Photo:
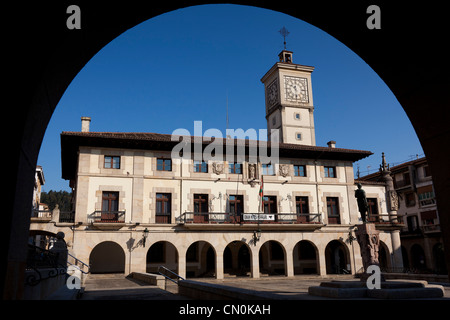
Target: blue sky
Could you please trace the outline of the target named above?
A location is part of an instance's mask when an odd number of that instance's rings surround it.
[[[226,107],[228,99],[229,129],[266,129],[264,87],[260,79],[278,59],[278,54],[283,48],[283,39],[278,31],[284,26],[289,30],[287,49],[294,52],[293,62],[315,67],[312,79],[317,146],[325,146],[329,140],[335,140],[338,147],[373,151],[374,155],[358,162],[362,174],[378,169],[381,159],[381,152],[385,152],[388,162],[394,164],[411,159],[411,155],[424,154],[413,127],[394,95],[381,79],[363,60],[344,45],[323,31],[299,19],[270,10],[238,5],[203,5],[176,10],[146,21],[130,29],[107,45],[91,59],[74,79],[57,106],[47,129],[37,163],[43,167],[46,183],[43,190],[70,190],[67,181],[61,179],[60,137],[61,131],[81,131],[81,116],[91,116],[91,131],[172,133],[175,129],[184,128],[193,133],[195,121],[202,121],[203,129],[218,128],[225,134],[226,124]]]

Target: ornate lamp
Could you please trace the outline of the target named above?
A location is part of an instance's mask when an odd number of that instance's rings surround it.
[[[148,234],[149,232],[147,228],[145,228],[143,232],[143,240],[142,238],[143,242],[143,247],[145,247],[147,236],[148,238]]]

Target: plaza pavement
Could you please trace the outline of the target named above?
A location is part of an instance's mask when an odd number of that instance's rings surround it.
[[[91,274],[86,279],[84,285],[85,289],[80,299],[83,300],[190,300],[189,298],[179,295],[177,285],[170,281],[166,281],[166,291],[155,286],[127,277],[123,274],[99,275]],[[258,279],[239,277],[231,277],[220,280],[210,278],[192,279],[196,281],[258,291],[265,297],[272,296],[276,299],[295,300],[326,300],[326,298],[308,295],[308,288],[311,286],[318,286],[322,281],[341,280],[350,280],[355,278],[348,275],[337,275],[325,278],[317,276],[302,276],[288,277],[279,276],[263,277]],[[443,300],[450,300],[450,283],[438,283],[444,286],[445,292]]]

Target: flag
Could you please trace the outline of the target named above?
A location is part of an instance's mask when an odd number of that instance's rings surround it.
[[[261,211],[264,212],[264,204],[263,200],[264,192],[263,193],[264,187],[263,180],[263,176],[261,176],[261,183],[259,192],[261,204]]]

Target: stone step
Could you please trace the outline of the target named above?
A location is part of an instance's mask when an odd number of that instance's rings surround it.
[[[365,282],[361,281],[346,281],[339,280],[337,281],[333,281],[323,282],[318,286],[309,287],[308,292],[311,295],[339,299],[353,299],[364,298],[387,299],[419,299],[428,298],[432,299],[437,298],[442,298],[444,295],[444,288],[440,285],[430,285],[425,281],[405,281],[401,280],[391,281],[385,281],[381,282],[381,289],[368,289]]]

